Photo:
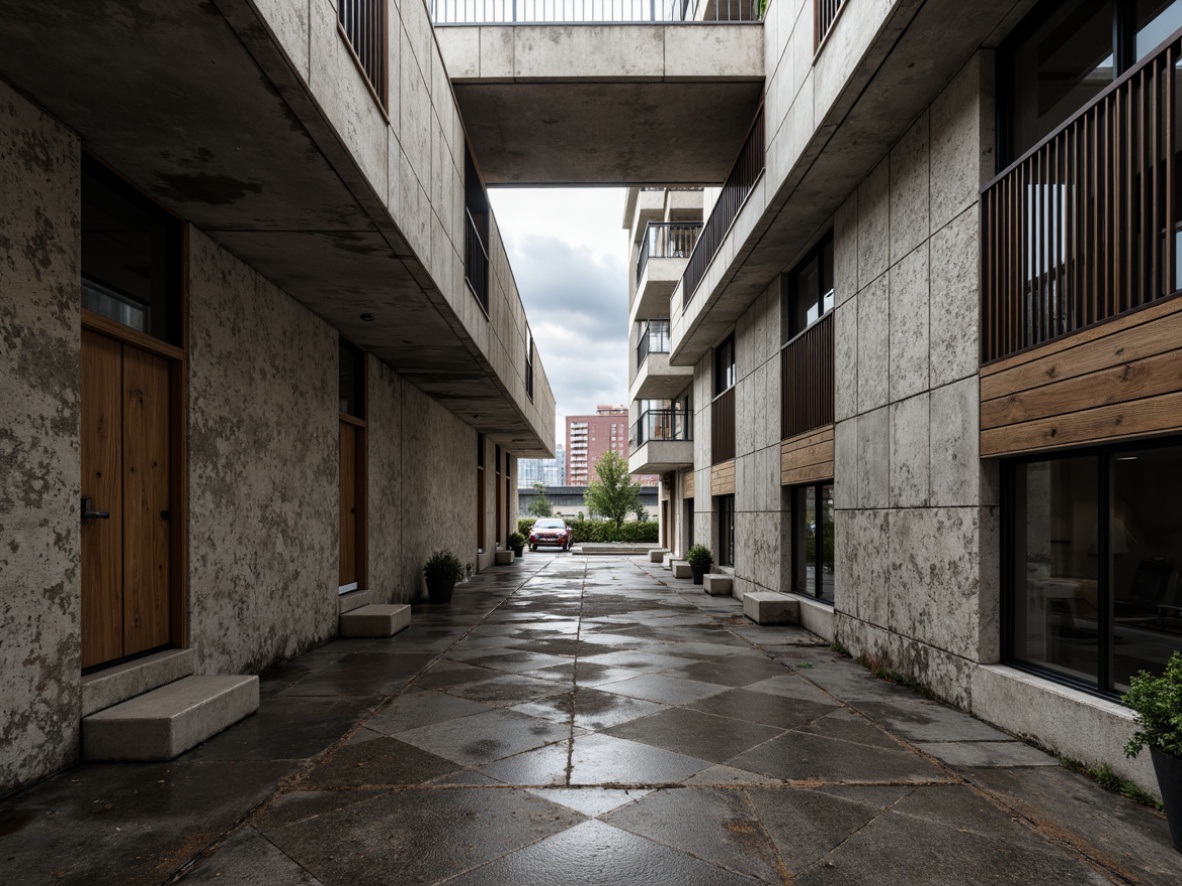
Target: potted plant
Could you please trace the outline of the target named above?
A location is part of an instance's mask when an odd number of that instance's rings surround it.
[[[429,600],[433,603],[448,603],[452,597],[456,582],[464,577],[464,567],[456,556],[449,551],[439,550],[431,555],[424,566],[424,572]]]
[[[1160,677],[1141,671],[1129,679],[1129,691],[1122,699],[1135,713],[1136,731],[1125,747],[1126,756],[1135,757],[1144,747],[1149,746],[1172,839],[1176,849],[1182,853],[1182,655],[1174,651]]]
[[[512,532],[508,538],[508,545],[514,552],[515,557],[519,558],[523,556],[523,549],[526,541],[525,536],[518,532]]]
[[[693,584],[703,584],[705,574],[713,564],[713,555],[709,548],[700,544],[695,544],[688,550],[686,558],[691,570]]]

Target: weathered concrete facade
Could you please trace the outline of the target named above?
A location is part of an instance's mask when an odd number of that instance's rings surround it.
[[[194,19],[193,44],[209,41],[230,70],[247,63],[274,98],[295,69],[305,90],[284,93],[299,113],[326,115],[305,127],[284,123],[301,147],[274,138],[266,144],[276,161],[338,167],[326,180],[310,173],[285,197],[282,172],[236,191],[212,186],[216,170],[168,177],[149,166],[176,158],[174,140],[215,145],[196,132],[219,127],[198,110],[176,127],[143,110],[121,116],[129,129],[106,129],[87,115],[122,96],[104,92],[104,78],[41,80],[42,70],[21,63],[31,30],[16,30],[0,72],[0,386],[0,484],[0,795],[78,761],[84,688],[81,653],[83,545],[80,530],[82,357],[82,155],[101,143],[103,161],[133,181],[125,187],[163,205],[183,226],[184,338],[165,346],[178,366],[182,433],[171,456],[186,494],[170,506],[186,527],[173,555],[183,563],[183,640],[198,674],[256,673],[338,635],[341,468],[339,345],[343,336],[362,348],[365,383],[361,480],[365,511],[365,584],[379,602],[407,602],[423,596],[422,564],[432,551],[446,548],[479,570],[516,523],[516,497],[503,493],[497,522],[497,480],[515,476],[518,452],[546,453],[553,446],[554,403],[540,355],[532,354],[532,392],[525,387],[529,327],[494,219],[488,219],[487,311],[465,281],[464,136],[425,10],[414,2],[392,23],[389,116],[380,113],[337,28],[335,4],[228,4]],[[154,47],[165,22],[194,12],[178,5],[165,16],[128,19],[128,33]],[[266,140],[267,112],[257,107],[258,140],[239,140],[240,179],[250,178],[251,152]],[[255,87],[227,82],[226,119]],[[89,327],[120,340],[113,320],[88,318]],[[365,233],[350,232],[358,203],[366,205]],[[63,26],[63,41],[89,27],[82,18]],[[354,207],[324,206],[325,186]],[[484,434],[487,470],[478,474],[477,441]],[[203,163],[232,162],[214,145]],[[483,482],[484,520],[476,512],[478,482]],[[493,470],[495,448],[500,447],[503,475]],[[293,232],[302,223],[334,230]],[[292,68],[273,68],[277,50]],[[224,38],[238,28],[246,44]]]

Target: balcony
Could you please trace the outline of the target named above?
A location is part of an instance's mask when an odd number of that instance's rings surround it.
[[[1182,207],[1177,104],[1182,53],[1182,35],[1176,35],[1152,55],[1146,57],[982,190],[981,455],[1008,455],[1182,430],[1182,379],[1166,366],[1174,359],[1182,304],[1175,296],[1182,285]]]
[[[630,443],[629,471],[634,474],[658,474],[693,466],[693,450],[691,417],[686,411],[671,409],[646,410],[633,425]]]
[[[693,252],[702,228],[702,222],[649,222],[641,239],[636,268],[637,291],[632,310],[634,320],[663,319],[670,317],[670,298],[685,269],[687,261]]]
[[[434,0],[429,4],[434,25],[509,24],[623,24],[668,23],[699,21],[724,22],[750,22],[759,20],[759,4],[753,0]]]
[[[669,363],[670,341],[669,320],[650,320],[642,323],[636,351],[637,368],[629,392],[629,400],[671,400],[688,386],[693,376],[693,367],[672,367]]]

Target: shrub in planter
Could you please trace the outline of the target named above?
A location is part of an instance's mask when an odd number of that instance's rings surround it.
[[[464,568],[459,559],[449,551],[440,550],[433,553],[426,562],[423,569],[430,603],[446,603],[450,601],[456,582],[464,577]]]
[[[512,532],[508,538],[508,545],[514,552],[515,557],[519,557],[523,556],[523,549],[527,538],[520,532]]]
[[[1141,671],[1129,679],[1130,690],[1122,700],[1134,711],[1137,730],[1125,747],[1126,756],[1135,757],[1147,745],[1150,749],[1173,842],[1177,850],[1182,851],[1182,655],[1174,651],[1160,677]]]
[[[713,565],[713,555],[709,548],[700,544],[695,544],[687,552],[686,559],[690,567],[694,584],[703,584],[705,572]]]
[[[531,517],[529,518],[519,518],[517,525],[517,531],[527,538],[537,518]]]

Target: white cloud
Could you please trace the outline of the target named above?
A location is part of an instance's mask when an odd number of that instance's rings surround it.
[[[628,330],[627,321],[627,233],[622,226],[625,192],[621,189],[490,189],[492,205],[545,370],[555,393],[559,435],[562,439],[565,415],[591,413],[598,404],[626,403]]]

